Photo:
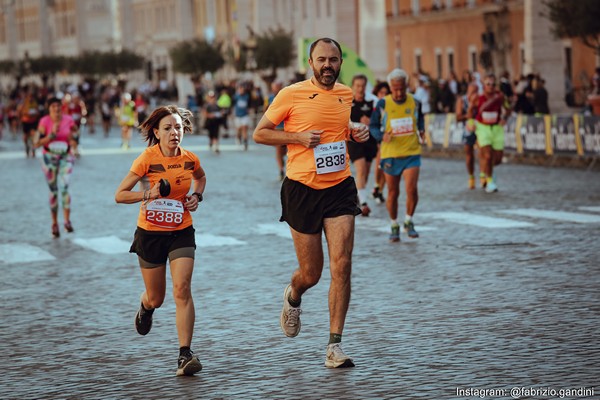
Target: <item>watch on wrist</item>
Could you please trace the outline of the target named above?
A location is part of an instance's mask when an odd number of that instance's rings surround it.
[[[201,193],[195,192],[191,194],[194,195],[197,197],[198,203],[202,202],[203,200],[203,194]]]

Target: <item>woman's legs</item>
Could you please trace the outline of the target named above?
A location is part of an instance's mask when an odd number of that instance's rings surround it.
[[[195,319],[195,308],[191,293],[191,283],[194,263],[194,259],[189,257],[181,257],[170,261],[170,266],[173,285],[173,293],[176,309],[176,325],[178,333],[179,343],[180,347],[190,347],[193,334]]]

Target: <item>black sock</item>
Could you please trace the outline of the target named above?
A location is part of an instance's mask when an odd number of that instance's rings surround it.
[[[288,301],[291,306],[295,308],[299,307],[301,304],[301,298],[300,300],[296,300],[291,297],[291,295],[288,296]]]
[[[180,347],[179,351],[179,355],[181,356],[185,354],[190,352],[191,350],[189,346],[182,346],[184,347]]]
[[[342,334],[332,333],[330,333],[329,344],[337,343],[341,343],[342,338]]]

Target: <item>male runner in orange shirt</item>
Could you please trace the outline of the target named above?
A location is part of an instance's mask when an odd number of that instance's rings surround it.
[[[310,48],[308,61],[314,73],[312,78],[287,87],[281,90],[257,126],[254,135],[255,141],[264,145],[288,145],[288,158],[285,178],[281,190],[282,212],[281,221],[286,221],[290,227],[299,265],[292,275],[291,282],[284,291],[284,304],[280,321],[284,335],[294,337],[300,332],[301,295],[319,282],[323,268],[324,259],[322,244],[322,232],[324,229],[329,251],[331,278],[329,297],[330,323],[330,339],[327,347],[325,366],[329,368],[354,367],[354,362],[341,350],[341,339],[350,298],[351,259],[354,239],[354,218],[362,212],[358,209],[356,185],[350,173],[346,141],[351,140],[362,143],[369,138],[369,129],[364,125],[350,125],[350,114],[353,95],[350,88],[336,82],[340,72],[342,61],[341,47],[334,39],[322,38],[315,41]],[[283,131],[274,129],[282,120],[285,126]]]

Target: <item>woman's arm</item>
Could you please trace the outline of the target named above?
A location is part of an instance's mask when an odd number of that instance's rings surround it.
[[[146,200],[152,200],[160,197],[159,183],[157,182],[150,190],[136,191],[132,191],[133,187],[141,180],[141,177],[130,171],[122,181],[118,187],[115,194],[115,201],[118,203],[131,204]]]

